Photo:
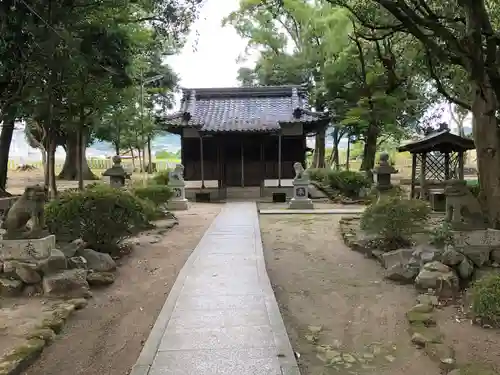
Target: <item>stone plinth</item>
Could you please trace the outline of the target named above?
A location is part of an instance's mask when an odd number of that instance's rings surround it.
[[[289,203],[289,209],[313,209],[314,206],[311,200],[308,196],[308,192],[309,180],[307,179],[297,179],[293,181],[293,190],[294,194],[292,198]]]
[[[53,234],[43,238],[37,239],[2,240],[0,240],[0,260],[4,261],[6,260],[35,261],[45,259],[51,255],[51,251],[56,248],[56,238]]]
[[[185,196],[185,182],[182,180],[174,180],[169,182],[169,186],[172,189],[173,195],[172,199],[168,203],[167,207],[171,210],[185,210],[189,209],[189,202]]]

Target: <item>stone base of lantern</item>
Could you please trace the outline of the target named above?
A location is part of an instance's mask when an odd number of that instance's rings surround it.
[[[297,199],[298,198],[292,198],[289,203],[289,209],[314,209],[314,206],[311,200],[312,199],[307,198],[305,199],[301,198]]]
[[[168,202],[167,208],[170,210],[175,211],[188,210],[189,208],[189,201],[186,199],[182,199],[178,200],[172,200]]]

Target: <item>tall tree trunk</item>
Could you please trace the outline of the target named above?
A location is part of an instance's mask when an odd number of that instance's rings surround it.
[[[77,169],[78,157],[78,141],[76,133],[72,133],[67,135],[66,146],[66,155],[64,164],[62,170],[58,176],[59,179],[65,180],[74,181],[78,180],[78,173]],[[85,135],[83,135],[82,144],[82,152],[83,156],[82,159],[83,163],[82,168],[83,180],[94,180],[98,179],[91,171],[85,156],[86,142]]]
[[[335,127],[332,134],[332,139],[333,143],[332,152],[331,154],[328,162],[329,166],[333,166],[335,170],[339,170],[340,168],[339,151],[339,145],[341,137],[338,127]]]
[[[139,172],[142,173],[143,169],[143,157],[141,155],[141,149],[139,148],[137,148],[138,158],[140,168]]]
[[[83,167],[85,163],[84,160],[85,156],[83,152],[82,152],[84,147],[83,140],[83,130],[80,126],[77,130],[77,150],[76,154],[77,158],[77,172],[78,188],[81,190],[85,189],[84,188],[84,182]]]
[[[115,149],[115,153],[118,157],[120,154],[120,144],[118,142],[114,142]]]
[[[44,172],[44,184],[45,186],[49,186],[49,176],[48,157],[47,152],[45,148],[40,148],[40,149],[42,156],[42,161]]]
[[[153,173],[152,156],[151,143],[151,139],[152,138],[148,137],[147,142],[148,161],[148,166],[147,171],[149,174]]]
[[[350,153],[351,143],[351,139],[350,135],[348,135],[347,140],[346,161],[346,170],[349,171],[350,169]]]
[[[315,162],[314,167],[317,168],[325,168],[325,156],[326,134],[326,127],[325,127],[320,130],[317,133],[315,137]]]
[[[48,175],[49,180],[48,184],[50,191],[50,195],[51,199],[56,199],[58,194],[57,189],[55,169],[55,154],[57,145],[55,137],[53,134],[49,134],[48,147],[47,153]]]
[[[365,136],[365,141],[363,153],[363,158],[360,169],[361,171],[365,171],[368,177],[372,179],[372,172],[371,172],[375,165],[375,161],[377,146],[377,142],[379,130],[376,123],[371,122]]]
[[[10,196],[10,194],[6,192],[7,179],[8,171],[8,163],[9,159],[10,147],[12,140],[14,130],[15,120],[4,120],[0,135],[0,197]]]
[[[133,149],[131,146],[130,151],[130,152],[133,168],[133,170],[135,173],[136,169],[135,154]]]
[[[485,213],[492,228],[500,229],[500,133],[495,115],[498,109],[498,102],[492,89],[489,83],[475,87],[475,97],[472,105],[473,121],[473,131],[476,147],[479,176],[481,191],[480,199]]]

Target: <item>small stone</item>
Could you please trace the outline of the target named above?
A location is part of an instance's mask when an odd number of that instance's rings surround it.
[[[0,278],[0,296],[6,297],[10,297],[19,295],[23,289],[23,285],[22,281],[18,280],[14,280],[2,278]]]
[[[352,363],[344,363],[344,368],[346,368],[347,369],[352,367],[353,366]]]
[[[423,347],[427,344],[428,340],[426,337],[419,333],[415,332],[412,336],[411,338],[411,342],[417,346],[419,347]]]
[[[353,355],[344,353],[343,355],[342,353],[342,358],[345,362],[350,363],[355,363],[357,361],[355,357]]]
[[[313,334],[318,334],[322,331],[323,327],[321,326],[314,326],[310,325],[312,326],[308,326],[308,330]]]
[[[109,285],[115,282],[115,276],[113,273],[109,272],[89,272],[87,276],[87,282],[92,286],[100,286]]]
[[[449,358],[445,358],[441,359],[441,364],[440,366],[443,370],[448,371],[455,368],[456,364],[456,362],[454,358],[448,357]]]
[[[418,313],[429,313],[433,311],[433,306],[429,304],[420,304],[420,303],[416,305],[409,311],[413,312]]]
[[[44,294],[48,296],[59,297],[85,297],[90,295],[88,282],[86,281],[87,271],[79,269],[75,269],[73,270],[65,270],[51,275],[47,275],[44,277],[42,282]]]
[[[388,362],[392,362],[391,363],[395,361],[396,358],[394,356],[390,355],[386,355],[385,358]]]
[[[63,252],[57,249],[52,249],[49,257],[40,263],[40,267],[42,271],[45,275],[49,275],[56,272],[67,269],[67,263],[66,258]]]
[[[332,347],[336,349],[340,349],[342,345],[341,341],[337,339],[335,339],[334,341],[333,339]]]
[[[343,358],[340,356],[336,357],[335,357],[331,359],[329,363],[332,364],[339,364],[343,362]]]
[[[409,311],[406,315],[408,320],[410,324],[423,324],[427,326],[435,325],[437,323],[436,322],[432,314],[428,313],[421,313]]]
[[[459,275],[461,279],[466,280],[470,279],[472,276],[474,272],[474,267],[471,261],[470,261],[466,258],[464,258],[457,268],[458,275]]]
[[[305,335],[306,342],[307,341],[311,343],[313,343],[317,342],[317,337],[314,335]]]
[[[316,351],[320,353],[324,353],[329,350],[332,350],[332,346],[330,345],[317,345],[316,347]]]
[[[87,299],[83,298],[76,298],[68,301],[68,303],[73,305],[75,310],[80,310],[84,308],[88,305],[88,303]]]
[[[341,355],[342,354],[338,351],[334,350],[327,350],[325,353],[326,358],[330,360],[334,358],[340,357]]]
[[[77,251],[82,250],[87,246],[86,242],[81,239],[77,239],[71,242],[72,243],[67,244],[60,249],[64,253],[65,257],[69,258],[74,257],[77,252]]]
[[[364,353],[362,357],[367,360],[373,360],[375,358],[374,354],[370,353]]]
[[[47,344],[51,342],[56,338],[56,334],[52,329],[48,328],[39,328],[29,333],[28,334],[26,338],[29,339],[34,339],[32,338],[44,340]]]
[[[439,301],[437,296],[433,295],[425,294],[420,294],[417,298],[417,302],[420,304],[427,304],[433,306],[437,306],[439,305]]]

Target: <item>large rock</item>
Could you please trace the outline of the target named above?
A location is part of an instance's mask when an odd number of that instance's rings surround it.
[[[426,264],[440,259],[442,255],[443,250],[437,248],[431,245],[423,245],[423,244],[415,247],[413,252],[412,257],[409,262],[413,266],[417,266],[420,268]]]
[[[91,249],[83,249],[76,254],[83,257],[84,257],[87,262],[88,269],[93,270],[99,272],[107,272],[112,271],[116,269],[116,264],[109,254],[103,253],[98,252]]]
[[[426,290],[431,289],[435,290],[440,297],[453,297],[459,290],[459,280],[454,270],[438,261],[433,261],[424,265],[415,280],[415,285],[417,288]]]
[[[27,265],[20,264],[16,267],[15,272],[16,274],[19,279],[26,284],[35,284],[39,283],[42,279],[40,275],[34,268]]]
[[[401,283],[407,284],[411,284],[414,280],[418,273],[418,269],[410,266],[406,264],[396,263],[389,268],[385,272],[385,278],[389,280],[394,281]]]
[[[108,272],[89,272],[87,276],[87,280],[90,286],[101,286],[108,285],[114,283],[115,279],[115,277],[114,273]]]
[[[491,255],[490,253],[491,260],[493,263],[500,264],[500,249],[496,249],[492,250]]]
[[[67,263],[66,258],[64,254],[61,250],[56,249],[52,249],[50,256],[46,259],[41,262],[40,267],[44,274],[49,274],[57,272],[61,270],[67,269]]]
[[[469,259],[465,258],[464,258],[456,268],[456,270],[458,274],[461,279],[467,280],[471,278],[474,272],[474,267],[472,263]]]
[[[80,269],[74,269],[70,270],[64,270],[44,277],[42,282],[44,294],[51,297],[68,297],[72,298],[89,297],[90,295],[89,285],[86,279],[87,271]]]
[[[412,256],[414,249],[397,249],[399,250],[390,251],[382,254],[381,257],[383,266],[387,269],[390,269],[395,266],[403,264],[404,265],[408,263]]]
[[[456,250],[452,247],[448,247],[443,253],[441,257],[441,262],[446,265],[452,267],[459,265],[464,259],[465,257],[462,253]]]
[[[0,278],[0,296],[6,297],[10,297],[19,295],[21,292],[23,288],[23,282],[19,280],[14,280],[2,278]]]
[[[460,251],[474,263],[477,268],[481,267],[489,263],[490,258],[491,248],[487,246],[468,246],[460,249]]]
[[[86,269],[88,268],[87,261],[84,257],[80,256],[75,256],[68,259],[68,267],[72,269],[78,268],[82,269]]]
[[[61,250],[67,258],[70,258],[75,256],[77,252],[82,250],[86,248],[87,244],[86,242],[81,239],[76,239],[70,243],[65,245],[61,247]]]

